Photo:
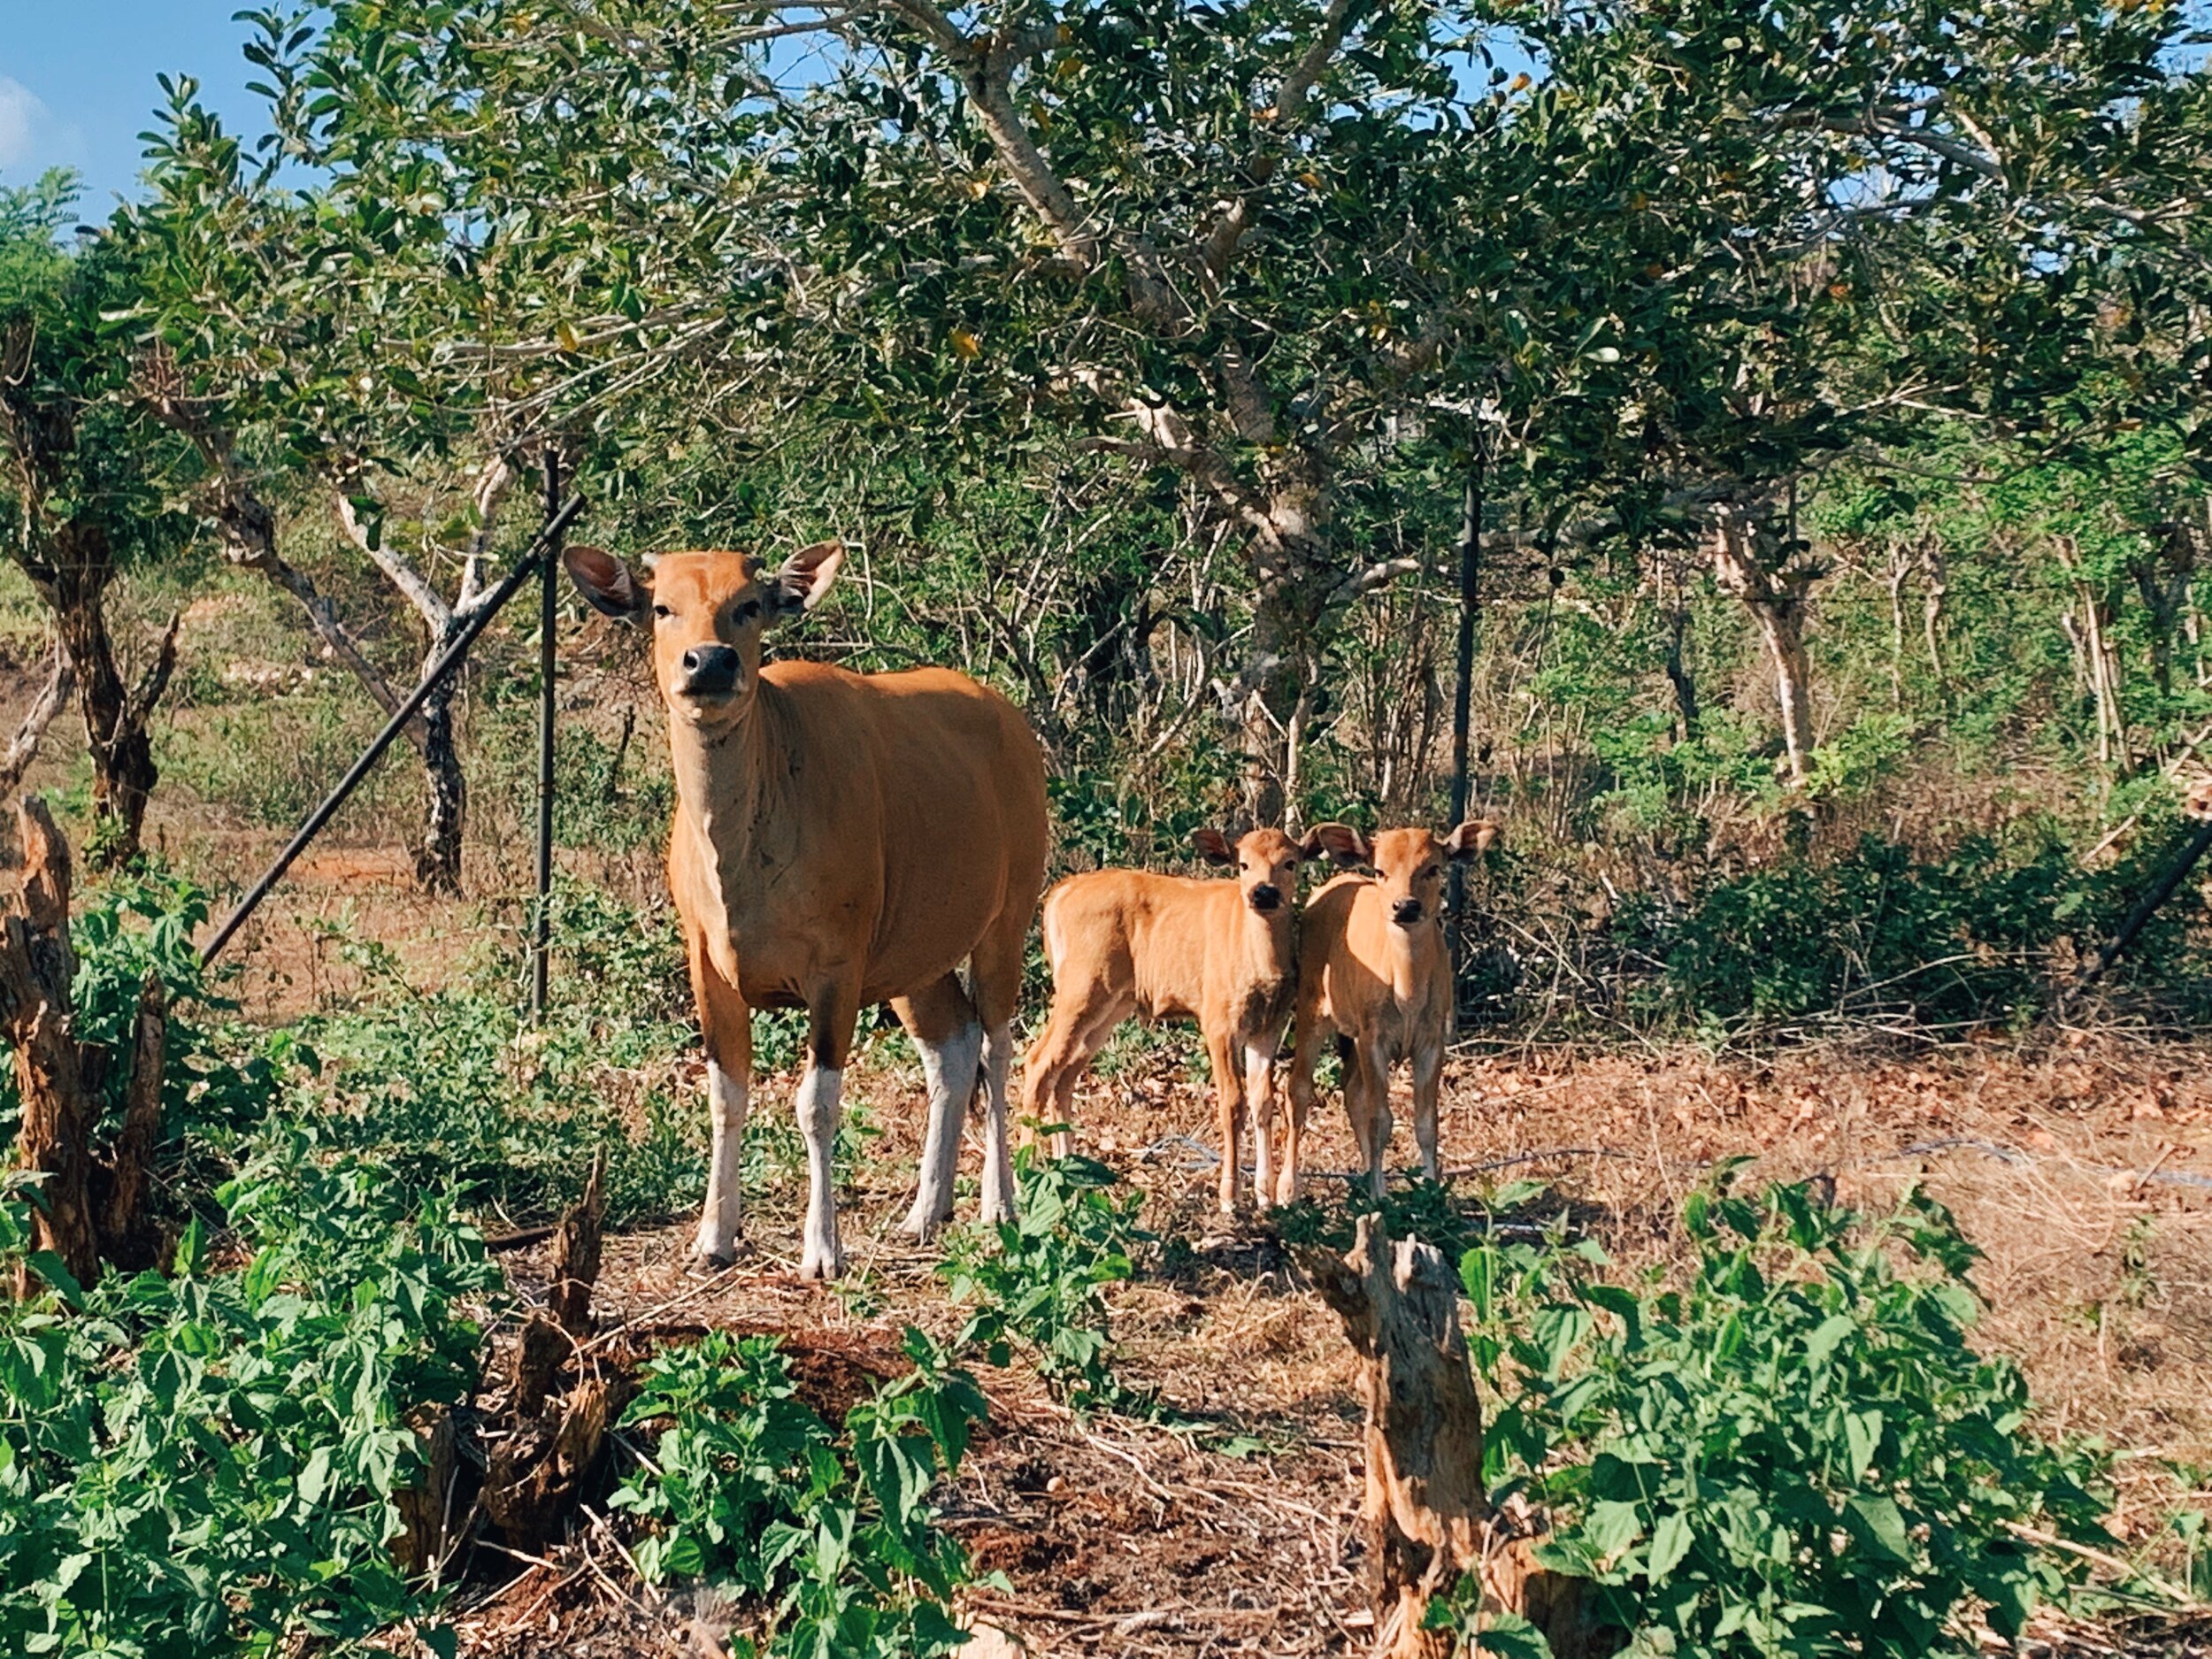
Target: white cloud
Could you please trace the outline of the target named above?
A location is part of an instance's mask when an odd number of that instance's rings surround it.
[[[0,170],[11,170],[23,164],[32,153],[37,128],[44,125],[49,112],[43,103],[29,89],[10,77],[0,75]]]

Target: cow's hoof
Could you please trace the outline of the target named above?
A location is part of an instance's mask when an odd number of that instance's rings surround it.
[[[818,1253],[810,1250],[803,1256],[799,1271],[799,1278],[803,1282],[829,1282],[842,1276],[845,1263],[841,1249],[833,1248],[828,1251]]]
[[[930,1209],[926,1209],[918,1202],[900,1225],[900,1231],[918,1241],[926,1243],[935,1239],[943,1230],[945,1220]]]
[[[741,1250],[733,1245],[713,1249],[695,1248],[687,1255],[686,1271],[688,1276],[701,1279],[712,1279],[736,1265],[741,1256]]]

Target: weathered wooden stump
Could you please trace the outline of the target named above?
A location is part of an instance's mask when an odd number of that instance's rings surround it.
[[[1391,1242],[1373,1217],[1362,1217],[1350,1253],[1305,1252],[1302,1262],[1363,1361],[1365,1476],[1362,1517],[1371,1568],[1377,1655],[1394,1659],[1448,1659],[1459,1644],[1456,1632],[1423,1628],[1430,1602],[1471,1572],[1479,1575],[1485,1610],[1518,1614],[1545,1631],[1557,1659],[1579,1659],[1596,1651],[1583,1629],[1575,1585],[1533,1568],[1524,1525],[1493,1513],[1482,1479],[1482,1412],[1457,1316],[1457,1282],[1440,1251],[1415,1240]]]
[[[162,985],[150,972],[142,987],[133,1033],[133,1062],[118,1139],[104,1160],[92,1147],[101,1116],[101,1087],[111,1058],[103,1048],[78,1041],[71,988],[75,966],[68,936],[72,872],[68,846],[42,801],[33,797],[19,803],[12,826],[0,819],[0,1029],[11,1045],[22,1110],[16,1159],[18,1167],[38,1173],[41,1202],[34,1221],[34,1248],[51,1251],[81,1284],[92,1283],[104,1258],[139,1266],[151,1256],[142,1230],[148,1169],[158,1141],[167,1010]],[[26,1269],[19,1273],[18,1294],[33,1289]]]

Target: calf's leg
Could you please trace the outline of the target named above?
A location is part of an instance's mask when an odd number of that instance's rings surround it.
[[[1439,1118],[1442,1049],[1439,1047],[1417,1051],[1412,1061],[1413,1130],[1424,1173],[1431,1180],[1440,1179],[1440,1162],[1439,1151]]]
[[[1010,1071],[1013,1056],[1012,1019],[1019,998],[1028,919],[1026,913],[1001,916],[978,943],[971,958],[973,999],[983,1033],[981,1058],[985,1144],[980,1217],[987,1225],[1015,1218],[1016,1195],[1009,1148]]]
[[[1210,1030],[1204,1033],[1216,1092],[1217,1127],[1222,1156],[1217,1190],[1217,1207],[1223,1216],[1233,1215],[1240,1178],[1240,1155],[1239,1134],[1243,1106],[1241,1079],[1234,1060],[1231,1033]]]

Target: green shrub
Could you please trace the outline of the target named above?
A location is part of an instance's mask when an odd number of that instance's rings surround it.
[[[965,1228],[953,1234],[938,1271],[956,1300],[972,1307],[958,1345],[980,1349],[994,1365],[1006,1365],[1017,1343],[1033,1356],[1039,1374],[1062,1395],[1080,1407],[1125,1403],[1125,1392],[1115,1374],[1106,1286],[1131,1278],[1133,1248],[1146,1237],[1136,1225],[1143,1194],[1117,1194],[1118,1179],[1105,1165],[1079,1156],[1048,1159],[1025,1147],[1016,1153],[1017,1219]]]
[[[1463,1258],[1477,1367],[1500,1402],[1486,1426],[1485,1477],[1501,1496],[1525,1490],[1553,1515],[1541,1564],[1590,1583],[1600,1619],[1630,1634],[1630,1654],[1971,1655],[1973,1613],[2013,1636],[2038,1602],[2067,1592],[2077,1561],[2037,1551],[2016,1528],[2101,1542],[2102,1455],[2038,1438],[2023,1377],[2009,1361],[1981,1356],[1968,1341],[1978,1305],[1964,1273],[1975,1253],[1940,1206],[1916,1193],[1871,1221],[1826,1202],[1809,1185],[1772,1187],[1755,1198],[1731,1194],[1724,1182],[1685,1204],[1696,1269],[1685,1286],[1609,1285],[1592,1276],[1598,1252],[1540,1245],[1481,1246]]]
[[[1922,861],[1906,849],[1869,836],[1850,856],[1823,864],[1799,856],[1732,877],[1710,887],[1686,913],[1665,921],[1642,908],[1624,914],[1624,933],[1663,960],[1664,976],[1654,999],[1661,1010],[1708,1025],[1727,1026],[1839,1013],[1864,1017],[1901,1013],[1930,1026],[2021,1019],[2040,1008],[2063,962],[2054,953],[2066,941],[2085,948],[2107,937],[2167,850],[2156,836],[2131,860],[2108,869],[2084,872],[2071,849],[2050,838],[2017,850],[1977,836],[1941,860]],[[2187,945],[2188,901],[2177,898],[2140,943],[2129,970],[2175,986],[2202,964]]]
[[[611,1502],[656,1526],[636,1548],[638,1567],[649,1582],[699,1577],[731,1584],[763,1610],[770,1655],[815,1659],[917,1659],[953,1651],[964,1642],[946,1606],[969,1577],[964,1551],[938,1525],[926,1496],[940,1478],[954,1473],[987,1404],[971,1376],[950,1366],[925,1335],[909,1330],[904,1347],[916,1369],[849,1411],[837,1431],[802,1400],[776,1339],[711,1333],[696,1345],[664,1351],[653,1360],[624,1422],[660,1427],[652,1457],[629,1475]],[[741,1641],[743,1656],[764,1650]]]
[[[458,1402],[475,1387],[480,1333],[465,1307],[498,1281],[478,1238],[441,1200],[425,1200],[358,1161],[322,1161],[304,1135],[280,1140],[221,1191],[247,1260],[242,1271],[216,1272],[197,1222],[186,1234],[170,1278],[150,1272],[80,1290],[50,1257],[34,1262],[54,1291],[32,1302],[0,1303],[0,1652],[110,1654],[165,1659],[291,1652],[302,1639],[358,1639],[430,1610],[401,1574],[388,1547],[399,1525],[393,1497],[416,1477],[419,1463],[409,1418],[425,1406]],[[27,1248],[25,1210],[0,1205],[0,1263],[12,1269]]]

